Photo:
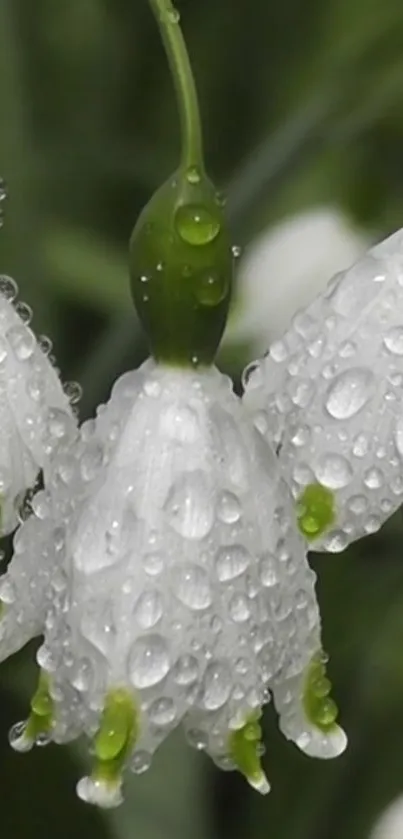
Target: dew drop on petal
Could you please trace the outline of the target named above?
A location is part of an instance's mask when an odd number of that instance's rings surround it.
[[[73,405],[78,403],[82,396],[82,386],[77,382],[71,381],[65,383],[63,387],[64,392],[66,395],[70,403]]]
[[[389,352],[399,356],[403,355],[403,327],[394,327],[388,331],[384,337],[384,343]]]
[[[163,610],[162,598],[158,591],[148,590],[150,591],[144,591],[140,596],[135,606],[134,613],[134,617],[142,628],[146,629],[153,628],[161,618]]]
[[[176,596],[184,605],[193,610],[197,611],[206,609],[211,605],[212,599],[212,593],[209,578],[207,573],[200,565],[184,564],[175,567],[172,571],[172,578],[173,590]]]
[[[241,506],[238,497],[233,493],[229,491],[225,491],[219,496],[217,507],[217,513],[218,517],[223,523],[232,524],[238,521],[241,515]]]
[[[164,508],[173,529],[183,537],[191,539],[201,539],[209,533],[212,527],[214,519],[214,511],[212,495],[205,475],[200,469],[192,472],[182,474],[175,482],[171,488]]]
[[[169,726],[173,724],[176,718],[176,708],[172,699],[163,697],[154,701],[150,707],[149,712],[150,721],[155,725],[163,727]]]
[[[170,665],[169,656],[167,646],[163,638],[159,635],[155,634],[150,634],[142,637],[136,640],[131,649],[129,657],[129,672],[131,681],[135,688],[144,689],[152,686],[158,683],[167,675]]]
[[[203,701],[204,707],[208,710],[216,710],[224,705],[228,699],[230,694],[232,685],[231,674],[228,666],[225,662],[213,661],[207,666],[203,680]]]
[[[2,274],[0,277],[0,294],[4,297],[11,303],[16,297],[18,293],[18,288],[17,284],[14,279],[9,276]]]
[[[197,413],[189,407],[185,405],[171,405],[163,413],[161,417],[161,430],[169,439],[176,440],[185,444],[191,444],[197,441],[200,436],[200,428]]]
[[[16,357],[20,361],[24,361],[29,359],[34,352],[36,341],[35,337],[31,330],[23,326],[14,326],[7,331],[6,336],[11,346]]]
[[[250,616],[250,610],[249,606],[248,599],[245,595],[239,594],[235,594],[232,598],[229,604],[229,612],[231,617],[234,622],[238,623],[242,623],[248,620]]]
[[[164,563],[163,556],[160,552],[154,551],[145,554],[143,558],[143,566],[145,571],[149,576],[154,577],[159,575],[162,571],[164,567]]]
[[[31,307],[27,304],[23,302],[19,301],[15,306],[15,310],[22,321],[24,325],[28,325],[32,318],[32,311]]]
[[[197,680],[199,673],[199,669],[198,662],[195,656],[184,654],[177,659],[173,672],[174,681],[181,686],[188,686],[192,684]]]
[[[355,368],[343,372],[333,380],[326,397],[325,406],[328,412],[333,418],[342,420],[351,418],[359,412],[366,404],[373,394],[374,382],[375,380],[372,372],[364,368]]]
[[[331,489],[339,489],[347,485],[353,479],[353,471],[347,459],[340,455],[334,454],[324,454],[318,461],[314,470],[317,479],[322,485]]]
[[[142,774],[150,768],[151,762],[151,754],[143,750],[139,750],[134,753],[130,766],[131,770],[136,774]]]
[[[250,563],[251,558],[249,552],[241,545],[234,545],[222,546],[217,553],[215,562],[217,577],[222,582],[226,582],[234,579],[244,573]]]

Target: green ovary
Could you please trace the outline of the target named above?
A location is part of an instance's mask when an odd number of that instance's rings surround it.
[[[94,740],[94,751],[96,759],[92,774],[93,780],[101,780],[113,784],[119,782],[122,769],[139,732],[139,723],[137,710],[130,694],[125,689],[114,689],[107,694],[99,728]]]
[[[321,536],[335,521],[335,512],[334,505],[335,497],[331,490],[318,483],[306,486],[297,502],[297,515],[298,527],[305,538],[309,541],[313,541]]]
[[[335,727],[338,714],[337,704],[330,698],[331,682],[326,678],[325,659],[323,653],[319,652],[313,658],[308,668],[307,672],[303,702],[306,715],[310,722],[325,733],[327,733]]]
[[[243,727],[231,733],[229,740],[229,753],[238,770],[244,775],[251,785],[263,792],[269,792],[269,786],[265,775],[261,765],[261,743],[262,733],[259,721],[261,715],[260,711],[252,715]]]

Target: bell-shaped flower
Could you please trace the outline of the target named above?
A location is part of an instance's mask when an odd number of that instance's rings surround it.
[[[149,767],[154,751],[181,720],[190,744],[209,753],[220,767],[240,770],[255,788],[264,793],[270,789],[261,765],[260,711],[272,693],[283,733],[309,755],[330,758],[343,751],[347,738],[335,722],[337,711],[330,697],[320,636],[320,621],[314,588],[315,576],[307,564],[304,541],[297,530],[292,502],[275,455],[254,428],[230,381],[211,366],[197,370],[176,368],[149,360],[138,371],[124,374],[114,386],[109,404],[99,407],[96,420],[84,424],[76,441],[59,447],[48,471],[47,490],[36,496],[32,517],[19,529],[15,555],[5,580],[25,574],[18,607],[22,624],[33,585],[45,640],[37,655],[42,674],[27,723],[15,726],[10,741],[20,751],[50,739],[63,743],[84,732],[93,736],[94,772],[77,784],[80,797],[103,806],[114,806],[121,801],[121,773],[126,766],[138,774]],[[27,635],[21,631],[19,641],[24,644]]]
[[[280,338],[290,325],[293,315],[301,308],[306,306],[324,289],[329,277],[348,266],[362,255],[368,247],[368,239],[353,227],[349,219],[339,209],[329,206],[319,206],[286,218],[272,228],[261,233],[248,247],[240,263],[231,315],[224,338],[224,345],[247,344],[255,354],[264,353],[269,345]]]
[[[13,302],[17,293],[17,286],[13,280],[3,275],[0,279],[0,415],[1,420],[0,447],[0,535],[11,533],[18,523],[19,509],[27,490],[34,486],[39,472],[46,464],[57,440],[57,429],[66,422],[70,422],[72,415],[68,395],[64,392],[56,371],[47,356],[51,346],[47,338],[38,343],[29,325],[32,312],[26,304]]]
[[[336,551],[343,550],[349,542],[375,531],[402,504],[403,495],[403,231],[399,231],[372,249],[352,267],[334,277],[323,294],[304,310],[296,315],[290,328],[279,341],[273,343],[265,357],[249,366],[244,374],[244,402],[254,417],[255,424],[270,443],[276,447],[282,468],[297,502],[300,527],[315,548]]]

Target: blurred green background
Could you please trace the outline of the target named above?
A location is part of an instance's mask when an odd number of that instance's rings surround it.
[[[8,183],[10,195],[0,245],[1,270],[17,278],[23,298],[34,308],[34,329],[51,337],[63,376],[83,384],[82,415],[87,417],[108,394],[115,376],[144,359],[146,346],[130,303],[126,265],[128,239],[139,210],[157,186],[176,166],[179,142],[175,100],[159,36],[145,0],[0,0],[0,171]],[[325,645],[331,656],[330,672],[351,748],[334,763],[309,760],[279,736],[271,707],[265,718],[267,772],[272,783],[272,794],[263,800],[235,775],[220,773],[205,758],[187,749],[179,732],[161,749],[149,774],[127,780],[127,800],[121,809],[104,816],[75,799],[74,788],[86,759],[83,747],[39,750],[25,757],[13,754],[7,744],[7,727],[24,715],[34,682],[33,645],[0,669],[0,830],[5,839],[84,836],[147,839],[366,839],[379,812],[403,790],[403,522],[400,513],[377,535],[366,539],[342,556],[313,556],[323,614]],[[257,231],[289,214],[320,203],[339,205],[363,228],[379,236],[403,225],[403,3],[395,0],[177,0],[198,83],[210,173],[228,196],[228,215],[235,242],[245,245]],[[230,359],[230,371],[237,377],[248,356],[240,352]]]

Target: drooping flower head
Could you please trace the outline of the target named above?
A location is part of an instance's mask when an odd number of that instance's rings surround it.
[[[84,733],[93,738],[94,765],[91,775],[77,784],[80,797],[103,806],[114,806],[121,801],[122,770],[127,766],[139,773],[148,767],[153,753],[172,728],[182,720],[190,743],[207,751],[222,768],[238,768],[256,789],[267,793],[269,785],[261,765],[260,711],[272,694],[283,733],[308,754],[330,758],[342,752],[347,739],[336,723],[337,708],[329,697],[313,573],[307,564],[305,541],[298,532],[293,502],[274,452],[257,431],[230,382],[212,366],[228,313],[232,281],[232,250],[219,199],[204,170],[196,97],[177,15],[169,0],[152,0],[175,72],[182,106],[184,144],[181,167],[156,194],[139,217],[131,242],[132,293],[150,342],[152,357],[140,370],[123,375],[114,386],[109,403],[98,408],[96,419],[60,437],[45,469],[45,489],[34,498],[32,517],[21,526],[14,539],[15,554],[2,585],[4,613],[0,626],[0,654],[3,658],[38,631],[45,636],[37,657],[41,673],[28,720],[11,730],[11,745],[22,751],[51,739],[62,743]]]

